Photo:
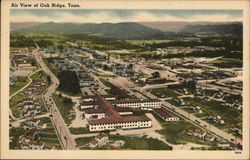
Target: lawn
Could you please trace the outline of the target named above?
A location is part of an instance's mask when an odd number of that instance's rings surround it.
[[[159,89],[154,89],[150,90],[150,94],[151,93],[156,96],[160,98],[166,98],[179,96],[181,94],[176,93],[174,90],[167,88],[161,88]]]
[[[158,131],[157,131],[165,137],[166,141],[172,144],[183,144],[192,143],[199,144],[215,146],[220,142],[210,142],[200,139],[199,138],[186,135],[186,131],[190,129],[198,129],[198,127],[190,123],[185,120],[182,119],[176,122],[165,122],[161,121],[161,122],[163,129]]]
[[[108,144],[99,148],[94,148],[97,149],[107,149],[108,146],[114,142],[118,140],[122,140],[125,141],[125,145],[120,148],[124,149],[141,150],[172,150],[172,147],[157,139],[152,138],[148,138],[145,136],[127,136],[113,135],[109,135],[109,140]],[[92,138],[93,137],[88,137],[84,138],[80,138],[76,139],[76,142],[78,147],[86,145]],[[81,149],[89,149],[88,147],[84,147]]]
[[[18,110],[16,107],[18,102],[23,100],[23,99],[27,98],[27,95],[21,94],[20,93],[16,95],[9,100],[9,105],[12,112],[13,116],[17,118],[20,117],[22,112],[23,112],[22,110]]]
[[[9,133],[9,137],[12,137],[12,141],[10,142],[9,147],[11,149],[16,149],[14,150],[18,149],[21,149],[21,147],[18,141],[19,141],[19,138],[20,136],[25,134],[25,130],[22,128],[14,128],[14,127],[10,129]]]
[[[69,116],[70,112],[68,111],[73,110],[73,107],[74,103],[70,100],[66,98],[62,97],[58,96],[60,95],[53,94],[52,97],[56,104],[66,124],[71,124],[71,121],[75,119],[75,116],[71,117]]]
[[[225,123],[224,125],[215,125],[220,128],[224,128],[224,129],[229,127],[229,125],[233,124],[237,124],[242,123],[242,112],[238,110],[231,108],[226,107],[222,105],[222,102],[220,102],[212,100],[208,101],[194,98],[184,98],[184,101],[187,103],[192,103],[199,106],[206,112],[210,113],[210,112],[215,114],[221,116]],[[215,124],[214,122],[213,124]]]
[[[121,140],[125,141],[125,145],[121,147],[125,149],[140,150],[172,150],[172,147],[161,141],[157,139],[153,138],[148,138],[145,136],[140,137],[138,136],[124,136],[114,135],[110,135],[110,141]]]
[[[207,96],[213,97],[214,94],[218,92],[218,91],[206,89],[204,91]]]
[[[18,77],[16,83],[15,81],[14,85],[10,86],[10,91],[9,95],[11,95],[17,91],[19,90],[26,85],[29,81],[27,77]]]
[[[212,62],[214,66],[222,68],[229,68],[240,67],[238,68],[242,67],[243,64],[242,60],[237,59],[233,58],[219,58],[217,59]]]
[[[70,132],[73,134],[86,134],[95,133],[99,133],[97,132],[91,132],[87,129],[89,128],[80,127],[78,128],[69,128]]]
[[[86,137],[82,138],[79,138],[75,139],[75,141],[77,145],[77,147],[80,147],[85,145],[90,142],[93,137]]]
[[[40,119],[42,123],[46,123],[47,125],[46,129],[42,130],[41,133],[41,139],[39,139],[43,141],[47,144],[48,144],[56,146],[56,149],[62,149],[61,145],[57,136],[55,129],[52,125],[51,119],[48,117],[44,117]]]
[[[112,87],[114,85],[111,83],[107,80],[103,78],[100,78],[100,80],[104,85],[108,87]]]

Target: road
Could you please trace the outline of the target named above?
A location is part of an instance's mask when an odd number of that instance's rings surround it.
[[[236,138],[232,135],[227,133],[213,126],[199,118],[198,118],[191,114],[167,102],[163,100],[161,100],[166,109],[170,110],[173,112],[175,112],[182,117],[194,124],[212,132],[222,138],[231,142],[232,142],[231,139],[235,139]],[[159,98],[155,96],[146,91],[148,89],[162,87],[170,84],[157,85],[155,86],[147,86],[143,88],[138,87],[132,82],[129,79],[125,78],[118,77],[116,78],[109,78],[109,81],[115,85],[120,87],[124,89],[129,93],[133,93],[132,89],[142,93],[147,96],[151,98]],[[225,88],[224,87],[216,86],[218,85],[207,84],[207,82],[211,82],[216,80],[198,80],[198,85],[216,89],[216,90],[221,89],[225,90]],[[112,57],[111,56],[110,60],[115,63],[118,63],[123,64],[125,63],[121,60],[116,59]],[[239,93],[239,91],[237,90],[226,90],[235,93]],[[237,139],[237,142],[242,144],[242,141],[239,139]],[[141,71],[146,70],[148,70],[144,67],[139,69],[141,69]],[[100,52],[96,52],[99,54],[104,54],[106,53]],[[172,75],[168,74],[170,78],[170,75],[172,78]],[[208,127],[203,127],[206,126]]]
[[[57,88],[59,84],[59,80],[57,78],[48,68],[43,61],[40,53],[38,52],[34,53],[34,54],[37,61],[40,65],[46,74],[50,76],[52,84],[50,86],[44,94],[44,99],[47,105],[50,109],[50,112],[53,118],[52,118],[59,135],[62,143],[63,143],[63,148],[65,149],[72,150],[76,150],[77,148],[75,147],[76,145],[74,140],[62,117],[52,97],[52,94],[55,93],[55,89]]]
[[[213,126],[199,118],[198,118],[191,114],[169,103],[163,100],[161,100],[162,104],[169,110],[173,111],[173,110],[186,119],[186,120],[191,122],[205,129],[210,131],[226,140],[232,142],[231,139],[235,139],[235,137],[234,136],[223,131]],[[134,86],[133,89],[137,90],[137,91],[142,93],[147,96],[154,99],[155,98],[159,98],[155,96],[146,91],[145,89],[141,90],[140,87],[135,87],[135,83],[134,85],[130,84],[133,83],[125,78],[121,78],[117,77],[118,78],[110,79],[113,84],[118,86],[126,90],[126,91],[131,90],[128,92],[133,92],[128,86],[129,83],[129,86]],[[242,141],[239,139],[237,139],[237,142],[242,144]],[[199,124],[195,122],[199,120]],[[128,82],[123,82],[127,80]],[[206,126],[208,127],[203,127]]]

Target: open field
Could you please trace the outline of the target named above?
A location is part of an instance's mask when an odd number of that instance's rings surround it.
[[[238,124],[242,123],[242,112],[238,110],[230,108],[223,106],[221,102],[216,101],[212,100],[208,101],[203,100],[194,98],[184,98],[184,101],[188,104],[193,104],[197,106],[200,106],[202,110],[203,110],[207,113],[213,113],[222,117],[222,118],[225,122],[225,124],[223,125],[219,125],[213,122],[206,120],[210,123],[228,132],[229,126],[233,124]],[[232,118],[233,117],[235,118]]]
[[[179,96],[180,94],[175,92],[174,90],[167,88],[162,88],[158,89],[153,89],[149,91],[151,93],[156,96],[160,98],[166,98]]]
[[[70,116],[70,112],[68,111],[73,110],[73,105],[74,105],[72,101],[69,99],[62,97],[58,96],[60,95],[53,94],[52,97],[56,104],[66,124],[71,124],[71,121],[75,119],[75,116]]]
[[[10,91],[9,95],[11,95],[17,91],[19,90],[26,85],[29,81],[27,77],[18,77],[16,83],[15,81],[14,85],[10,86]]]

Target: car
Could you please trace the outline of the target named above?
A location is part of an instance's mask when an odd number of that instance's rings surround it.
[[[231,139],[229,140],[234,141],[234,139]]]
[[[201,123],[197,120],[195,120],[196,123]]]
[[[207,127],[205,124],[204,127]]]
[[[49,117],[53,117],[52,113],[51,115],[50,113]]]

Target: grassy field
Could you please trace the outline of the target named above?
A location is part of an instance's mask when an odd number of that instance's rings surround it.
[[[17,127],[19,128],[11,128],[9,132],[9,135],[12,140],[11,141],[9,145],[9,148],[15,150],[13,149],[17,150],[15,149],[21,149],[21,147],[18,141],[19,141],[19,138],[20,136],[25,134],[25,130],[23,128]]]
[[[107,80],[103,78],[100,78],[100,80],[104,85],[108,87],[112,87],[114,85],[111,83]]]
[[[90,142],[93,137],[86,137],[82,138],[79,138],[75,139],[75,141],[77,145],[77,147],[80,147],[85,145]]]
[[[20,117],[22,112],[23,112],[22,110],[18,110],[16,107],[18,102],[21,101],[27,97],[27,95],[21,94],[20,93],[16,95],[11,98],[9,102],[9,105],[12,112],[13,116],[17,118]]]
[[[108,146],[118,140],[120,140],[125,141],[125,142],[124,146],[120,147],[123,149],[142,150],[172,150],[172,147],[157,139],[152,138],[148,138],[145,136],[126,136],[114,135],[110,135],[108,144],[99,148],[94,148],[97,149],[107,149]],[[86,145],[92,138],[93,137],[88,137],[84,138],[80,138],[76,139],[76,142],[78,147]],[[89,149],[88,147],[84,147],[81,149]]]
[[[69,114],[70,112],[68,111],[73,110],[73,104],[74,106],[73,102],[69,101],[67,101],[67,98],[61,97],[59,95],[53,94],[52,97],[56,104],[66,124],[71,124],[71,121],[75,119],[75,116],[74,116],[70,118]]]
[[[13,84],[15,85],[10,86],[10,91],[9,95],[11,95],[17,91],[19,90],[26,85],[29,81],[27,77],[18,77],[17,81]]]
[[[70,132],[73,134],[84,134],[95,133],[99,133],[97,132],[91,132],[87,129],[89,128],[80,127],[78,128],[69,128]]]
[[[192,143],[206,145],[215,146],[220,142],[210,142],[200,139],[199,138],[186,135],[186,131],[190,129],[198,129],[198,127],[182,119],[176,122],[165,122],[161,121],[161,122],[163,129],[158,131],[156,132],[158,132],[164,136],[166,140],[167,141],[172,144],[183,144]]]
[[[56,149],[62,149],[56,133],[51,121],[49,117],[44,117],[40,119],[41,121],[42,122],[47,124],[47,125],[46,129],[42,130],[41,129],[40,140],[45,142],[47,144],[56,146]],[[11,142],[10,143],[10,149],[21,149],[21,147],[18,141],[20,136],[23,135],[25,135],[26,131],[22,128],[18,127],[16,128],[12,127],[14,128],[10,129],[10,137],[13,137]]]
[[[206,95],[212,97],[215,93],[219,92],[214,90],[205,89],[204,91]]]
[[[49,63],[48,59],[44,58],[43,60],[47,67],[52,71],[54,75],[57,75],[59,71],[58,70],[55,64],[53,63]]]
[[[120,140],[121,140],[125,141],[125,145],[121,148],[127,149],[138,150],[172,150],[172,147],[157,139],[152,138],[148,138],[145,136],[140,137],[138,136],[125,136],[111,135],[110,138],[111,141]]]
[[[208,121],[209,122],[214,125],[222,129],[224,129],[228,130],[228,129],[231,124],[238,124],[242,123],[242,112],[238,110],[230,108],[223,106],[221,102],[215,101],[213,100],[207,101],[194,98],[184,98],[185,102],[187,103],[191,103],[201,107],[202,109],[203,110],[208,113],[213,113],[222,117],[222,118],[225,122],[225,124],[223,125],[217,125],[216,123]]]
[[[240,67],[238,68],[242,67],[243,63],[242,60],[240,60],[232,58],[219,58],[217,59],[212,62],[214,66],[222,68],[229,68]]]
[[[150,94],[151,93],[156,96],[160,98],[166,98],[179,96],[181,94],[179,94],[175,92],[174,91],[174,90],[167,88],[161,88],[159,89],[154,89],[150,90]]]

